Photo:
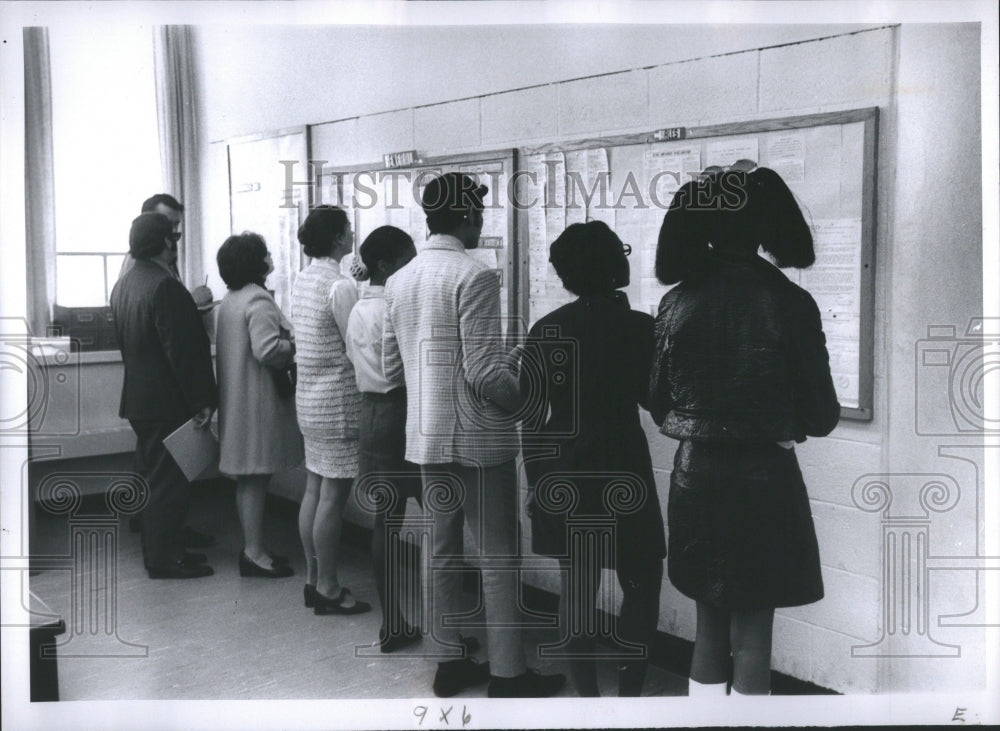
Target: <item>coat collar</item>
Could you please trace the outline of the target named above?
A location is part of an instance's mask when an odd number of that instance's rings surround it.
[[[433,234],[428,238],[426,242],[419,247],[419,251],[434,250],[447,250],[465,253],[466,250],[462,242],[457,238],[448,234]]]
[[[161,273],[165,272],[172,278],[177,278],[172,269],[167,265],[161,262],[150,259],[136,259],[135,267],[144,268],[154,272]]]

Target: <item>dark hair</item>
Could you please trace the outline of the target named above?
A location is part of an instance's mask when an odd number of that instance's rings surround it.
[[[251,282],[263,287],[268,270],[265,259],[269,253],[262,235],[246,231],[240,234],[228,237],[217,252],[217,263],[220,275],[229,290],[238,290]]]
[[[585,223],[574,223],[567,227],[556,239],[550,247],[550,260],[567,291],[580,296],[610,293],[627,283],[627,278],[622,282],[622,270],[627,274],[627,261],[622,240],[603,221],[595,220]]]
[[[163,214],[154,212],[146,212],[141,214],[132,221],[129,237],[129,250],[132,256],[137,260],[149,259],[159,254],[167,246],[166,238],[173,230],[173,226],[170,220]]]
[[[793,194],[778,174],[769,168],[758,168],[748,173],[734,170],[703,175],[685,184],[677,191],[664,218],[659,234],[655,263],[656,276],[662,284],[672,284],[703,272],[712,260],[712,250],[731,251],[736,249],[756,251],[759,246],[773,256],[778,267],[809,267],[816,260],[811,231]]]
[[[456,172],[448,172],[434,178],[424,188],[421,199],[421,205],[426,215],[427,227],[431,233],[450,233],[460,226],[470,205],[476,210],[480,211],[484,210],[484,197],[488,190],[487,186],[478,184],[471,176]]]
[[[359,251],[361,259],[368,271],[370,276],[376,278],[380,277],[377,265],[381,261],[391,261],[399,257],[415,243],[409,234],[398,228],[390,225],[386,225],[377,228],[369,234],[361,245]]]
[[[168,194],[162,193],[152,196],[144,201],[141,208],[141,212],[154,212],[157,206],[162,204],[171,209],[180,212],[184,212],[184,206],[172,196]]]
[[[336,238],[345,231],[349,224],[346,212],[337,206],[327,205],[320,205],[311,209],[306,219],[297,232],[298,240],[302,244],[305,255],[312,258],[329,256],[333,250],[333,243]]]

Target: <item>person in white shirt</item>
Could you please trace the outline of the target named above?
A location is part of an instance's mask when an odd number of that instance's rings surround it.
[[[379,635],[379,645],[382,652],[390,652],[420,641],[420,631],[408,623],[401,608],[403,593],[399,552],[404,547],[397,536],[409,497],[421,500],[420,467],[404,459],[407,397],[404,379],[391,380],[386,377],[382,365],[382,339],[385,302],[384,285],[389,276],[407,264],[417,254],[412,238],[402,230],[392,226],[383,226],[374,230],[360,246],[360,257],[365,269],[355,274],[363,280],[369,277],[369,284],[350,314],[345,341],[348,356],[354,365],[357,386],[362,395],[359,439],[360,447],[357,489],[360,501],[375,513],[371,548],[376,585],[382,609],[382,624]],[[389,540],[398,546],[394,551],[389,549]],[[394,560],[387,560],[387,554],[394,555]]]
[[[348,588],[339,584],[337,568],[343,513],[358,467],[358,428],[361,398],[356,386],[354,370],[344,344],[349,315],[358,298],[354,282],[340,272],[340,259],[353,248],[353,233],[346,212],[334,206],[316,206],[297,232],[299,240],[312,262],[296,276],[292,293],[292,318],[296,340],[297,385],[296,390],[296,415],[304,440],[307,483],[299,514],[299,529],[306,560],[307,575],[303,602],[317,614],[356,614],[370,610],[370,604],[353,598]]]

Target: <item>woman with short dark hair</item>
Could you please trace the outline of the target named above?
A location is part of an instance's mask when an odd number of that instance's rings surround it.
[[[298,466],[303,456],[302,441],[296,422],[294,399],[279,393],[273,373],[290,365],[296,353],[289,326],[264,284],[266,277],[274,269],[264,239],[256,233],[245,232],[227,238],[216,255],[219,272],[229,290],[219,306],[216,329],[217,369],[219,387],[220,471],[236,479],[236,506],[244,536],[245,546],[239,557],[240,576],[248,577],[279,578],[293,575],[286,559],[267,550],[264,541],[264,508],[267,484],[272,473]]]
[[[679,283],[662,298],[656,320],[656,356],[650,386],[650,412],[664,434],[678,440],[668,497],[669,579],[679,591],[697,602],[697,630],[688,691],[693,695],[726,693],[730,653],[733,660],[732,690],[736,694],[768,694],[774,608],[808,604],[823,598],[818,547],[807,495],[793,447],[808,436],[826,436],[837,424],[839,412],[818,307],[809,293],[789,281],[778,267],[807,267],[815,260],[811,232],[791,191],[774,171],[741,161],[728,170],[712,169],[679,189],[662,223],[656,255],[656,275],[663,284]],[[777,266],[758,255],[759,248],[771,256]]]
[[[658,621],[663,558],[666,553],[663,524],[646,437],[639,418],[638,405],[644,405],[653,344],[652,317],[631,309],[623,292],[616,291],[629,284],[628,248],[604,222],[593,221],[570,225],[550,247],[550,260],[566,288],[579,298],[540,319],[530,330],[521,360],[521,390],[526,402],[522,431],[524,464],[531,495],[529,502],[533,552],[558,558],[562,569],[561,614],[572,680],[580,696],[599,696],[594,655],[596,639],[611,640],[618,653],[618,696],[640,696],[646,670],[646,660]],[[623,593],[620,617],[613,632],[597,628],[596,602],[602,568],[615,568]]]
[[[318,206],[311,211],[297,233],[305,254],[313,259],[296,277],[292,293],[292,314],[298,345],[298,379],[296,402],[299,425],[304,438],[307,482],[299,513],[299,528],[307,569],[303,603],[317,614],[354,614],[369,611],[372,605],[354,598],[349,589],[339,583],[337,568],[344,509],[358,471],[360,396],[356,386],[354,369],[346,354],[345,339],[350,312],[358,300],[356,286],[340,271],[340,260],[353,249],[354,236],[347,214],[336,206]]]
[[[405,383],[387,379],[382,363],[382,342],[385,305],[384,290],[387,279],[417,255],[412,238],[399,228],[387,225],[374,229],[361,245],[359,252],[369,284],[351,313],[345,338],[348,356],[354,365],[357,386],[362,398],[360,421],[358,492],[366,496],[361,502],[375,509],[371,544],[372,560],[382,615],[378,644],[382,652],[392,652],[421,640],[419,629],[409,623],[402,608],[407,597],[403,589],[402,552],[407,543],[398,537],[399,526],[405,514],[407,498],[413,497],[421,505],[422,486],[419,466],[405,460],[407,400]]]

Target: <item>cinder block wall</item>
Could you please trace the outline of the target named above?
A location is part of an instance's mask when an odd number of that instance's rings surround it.
[[[934,639],[962,647],[959,658],[853,658],[852,647],[878,642],[885,632],[884,615],[895,610],[884,597],[881,513],[863,511],[852,499],[851,487],[862,475],[956,471],[937,454],[939,444],[914,434],[915,346],[929,324],[952,323],[961,327],[982,310],[982,250],[979,163],[979,26],[958,24],[883,28],[772,47],[701,57],[649,67],[330,122],[313,127],[312,155],[335,166],[376,162],[386,150],[414,149],[427,156],[511,147],[680,125],[690,126],[876,106],[881,110],[878,152],[874,420],[868,423],[845,421],[826,439],[813,439],[796,448],[810,495],[821,551],[826,598],[808,607],[778,610],[775,621],[773,666],[779,671],[846,693],[978,687],[984,680],[981,629],[937,627],[935,609],[943,604],[923,586],[921,597],[928,601]],[[228,210],[224,143],[206,145],[206,203],[215,209],[215,230],[204,240],[221,242],[229,228],[219,213]],[[659,629],[687,639],[695,637],[694,602],[679,594],[664,577]],[[957,526],[931,550],[945,554],[957,550],[948,540],[976,531],[976,469],[966,470],[956,478],[971,489],[952,520]],[[932,572],[956,614],[975,607],[978,587],[969,572]],[[664,511],[675,444],[658,434],[648,417],[645,422]],[[537,574],[527,580],[554,589],[554,576]],[[948,420],[947,404],[924,404]],[[206,250],[206,271],[213,271],[214,250]],[[981,451],[967,457],[981,465]]]

